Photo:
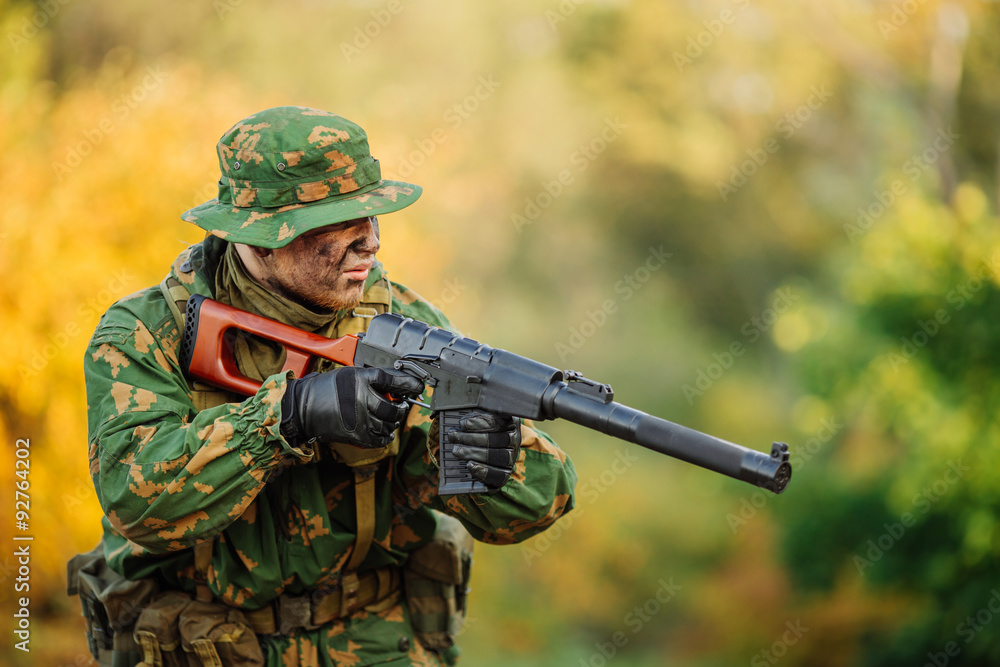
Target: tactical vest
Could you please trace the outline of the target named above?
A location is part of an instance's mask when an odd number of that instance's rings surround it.
[[[464,620],[474,541],[459,520],[436,511],[438,527],[431,541],[411,553],[404,568],[405,594],[416,636],[425,648],[435,651],[447,650],[453,645]],[[388,446],[376,449],[361,448],[344,443],[329,443],[315,447],[311,463],[326,455],[353,469],[358,531],[354,549],[348,562],[341,570],[340,617],[353,611],[350,600],[361,598],[359,606],[364,606],[365,590],[371,588],[371,570],[360,575],[357,571],[368,552],[374,537],[376,515],[375,498],[375,478],[378,462],[399,453],[399,433]],[[384,274],[381,279],[365,291],[359,304],[336,326],[333,337],[364,333],[375,316],[391,311],[391,284]],[[180,330],[184,331],[185,305],[190,293],[183,285],[169,274],[159,286]],[[195,409],[201,410],[228,402],[241,401],[244,397],[190,379]],[[195,567],[200,599],[211,599],[206,580],[214,543],[210,541],[195,545]],[[244,612],[258,633],[281,631],[282,621],[269,617],[266,609],[259,612]],[[379,589],[385,589],[385,578],[381,568],[376,571]],[[377,598],[395,603],[399,596],[385,598],[381,592]],[[400,582],[393,580],[391,586],[395,590]]]
[[[371,449],[358,447],[343,443],[330,443],[314,447],[311,463],[325,456],[330,456],[353,469],[358,531],[354,549],[350,559],[343,569],[343,587],[345,591],[357,591],[359,584],[357,572],[373,541],[375,529],[375,475],[379,461],[399,452],[399,433],[387,447]],[[363,293],[360,303],[336,325],[333,337],[364,333],[373,317],[391,311],[391,284],[384,273],[381,278]],[[176,321],[179,333],[184,331],[187,301],[191,294],[180,281],[168,274],[159,287]],[[200,411],[230,402],[244,400],[242,396],[191,379],[192,397],[196,410]],[[200,599],[210,599],[207,584],[208,568],[210,564],[213,541],[207,541],[195,545],[195,567]]]
[[[77,555],[68,565],[68,594],[80,594],[91,652],[101,665],[137,665],[149,667],[176,663],[213,667],[264,664],[254,634],[291,633],[297,627],[310,629],[363,608],[376,612],[392,607],[404,592],[416,637],[427,650],[449,650],[463,624],[474,540],[457,519],[435,511],[439,527],[431,541],[410,553],[401,574],[396,566],[357,572],[375,537],[375,483],[378,462],[397,454],[400,446],[398,433],[390,445],[377,449],[364,449],[341,443],[317,445],[308,464],[326,455],[353,469],[357,517],[357,536],[351,557],[342,570],[341,587],[326,595],[280,596],[275,606],[253,611],[239,610],[214,601],[207,583],[215,540],[198,543],[193,548],[197,599],[179,591],[160,591],[153,580],[128,581],[107,567],[101,541],[91,553]],[[391,285],[385,276],[363,293],[362,300],[336,327],[334,337],[365,332],[372,317],[391,311]],[[189,290],[170,274],[158,286],[182,334]],[[199,411],[226,403],[243,401],[245,397],[190,379],[194,406]]]

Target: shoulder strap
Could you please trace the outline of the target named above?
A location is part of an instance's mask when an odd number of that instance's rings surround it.
[[[187,288],[169,273],[160,283],[159,288],[164,297],[171,312],[178,326],[179,331],[183,334],[186,308],[186,303],[191,295]]]
[[[353,468],[357,519],[357,533],[354,548],[348,563],[342,568],[340,581],[341,591],[341,604],[340,615],[345,616],[353,613],[358,607],[361,584],[358,571],[374,540],[376,512],[375,507],[375,480],[377,465]]]
[[[178,328],[179,335],[183,336],[186,318],[186,304],[191,295],[189,290],[169,273],[160,283],[159,288],[164,297]],[[207,384],[194,380],[190,380],[193,401],[197,411],[224,404],[230,401],[230,396],[227,392],[218,390]]]
[[[355,499],[358,525],[355,546],[350,559],[344,569],[349,572],[357,571],[367,554],[374,539],[375,525],[375,481],[377,466],[354,467]]]
[[[175,320],[180,336],[184,332],[186,316],[186,303],[190,296],[188,289],[169,273],[160,283],[159,287]],[[208,584],[208,573],[213,555],[214,538],[196,544],[193,548],[197,594],[197,599],[204,602],[211,601],[212,597]],[[227,402],[225,393],[204,388],[203,384],[195,381],[192,385],[193,401],[197,412]]]

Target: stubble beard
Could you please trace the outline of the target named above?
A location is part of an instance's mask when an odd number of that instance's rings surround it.
[[[330,273],[313,269],[304,271],[292,261],[279,261],[269,280],[272,289],[287,298],[314,311],[322,313],[352,309],[360,303],[364,288],[364,282],[347,280],[336,270],[332,271],[336,274],[331,277]],[[292,276],[291,280],[285,276]]]

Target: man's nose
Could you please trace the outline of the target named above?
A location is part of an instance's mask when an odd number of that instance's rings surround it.
[[[373,216],[356,226],[358,237],[352,245],[358,253],[376,254],[380,248],[378,224],[377,218]]]

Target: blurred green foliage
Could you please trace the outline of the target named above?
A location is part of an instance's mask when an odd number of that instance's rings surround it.
[[[1000,263],[1000,239],[996,218],[979,188],[963,184],[948,207],[918,194],[902,201],[833,263],[842,298],[825,306],[844,325],[838,336],[819,340],[797,352],[803,379],[810,391],[830,398],[852,421],[850,440],[831,456],[825,471],[809,470],[797,480],[811,485],[810,499],[780,508],[787,527],[781,543],[793,576],[805,591],[829,591],[842,576],[860,577],[871,591],[904,596],[912,607],[905,621],[891,632],[866,638],[862,664],[886,665],[918,664],[953,642],[961,651],[951,664],[993,664],[1000,660],[1000,649],[989,626],[996,613],[989,607],[1000,572],[997,567],[1000,539],[996,529],[998,439],[991,417],[999,397],[991,371],[998,361],[995,343],[1000,329],[994,322],[1000,299],[996,278]]]
[[[99,508],[88,487],[80,357],[101,306],[160,279],[170,258],[199,235],[177,216],[215,193],[214,141],[235,120],[269,105],[302,104],[339,112],[366,127],[385,174],[424,185],[421,203],[382,221],[383,259],[393,276],[446,310],[464,333],[611,384],[626,404],[761,450],[773,440],[789,441],[797,469],[787,493],[777,497],[562,423],[544,425],[574,458],[581,475],[577,509],[563,523],[523,546],[478,549],[464,650],[471,665],[918,665],[944,654],[950,665],[1000,664],[996,612],[1000,448],[992,414],[1000,405],[1000,386],[992,378],[1000,353],[1000,231],[997,218],[1000,11],[993,2],[662,2],[643,0],[481,3],[216,0],[212,3],[0,2],[0,272],[9,345],[19,360],[45,356],[39,372],[0,371],[3,441],[33,437],[38,531],[35,664],[86,664],[77,600],[62,595],[62,563],[97,539]],[[82,149],[81,168],[58,169]],[[665,584],[680,588],[663,603]],[[106,303],[79,310],[100,294]]]

